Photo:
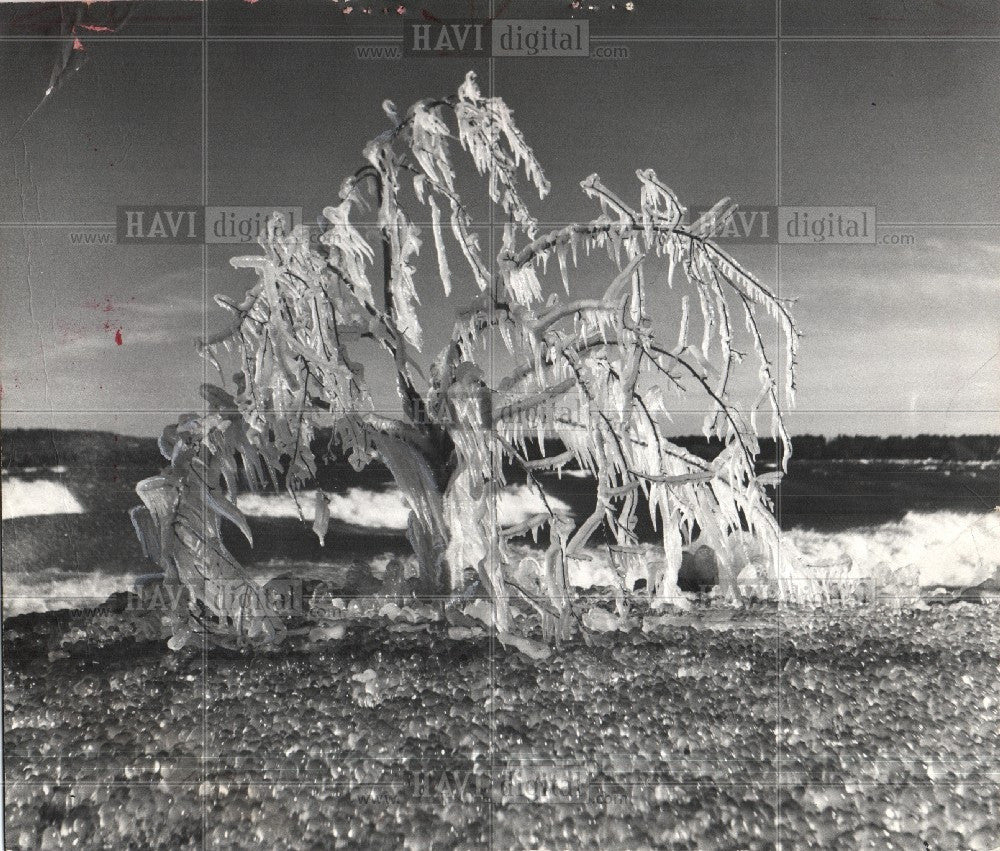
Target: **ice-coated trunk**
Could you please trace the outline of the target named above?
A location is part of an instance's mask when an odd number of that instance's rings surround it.
[[[380,457],[389,469],[411,509],[407,531],[407,536],[427,580],[442,594],[457,595],[465,585],[465,573],[468,568],[476,574],[487,596],[495,604],[497,629],[505,632],[510,625],[503,581],[501,556],[496,535],[495,492],[489,482],[485,483],[463,464],[452,471],[444,488],[440,482],[448,465],[435,465],[418,449],[401,439],[390,436],[380,436],[376,442]]]
[[[448,533],[445,521],[443,494],[431,465],[421,451],[404,440],[390,435],[380,435],[376,440],[378,455],[389,470],[405,498],[411,511],[408,523],[407,536],[427,580],[442,593],[449,594],[455,591],[447,565]]]
[[[483,589],[494,606],[495,624],[499,632],[506,633],[509,627],[509,614],[502,570],[502,561],[497,531],[496,502],[496,489],[492,482],[483,478],[461,462],[451,479],[444,500],[444,516],[449,534],[447,561],[453,588],[463,587],[465,570],[470,569],[476,574]]]

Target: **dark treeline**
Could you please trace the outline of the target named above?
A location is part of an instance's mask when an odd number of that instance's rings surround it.
[[[73,467],[116,466],[160,467],[164,464],[154,438],[124,436],[98,431],[46,429],[6,429],[0,432],[0,451],[3,469],[65,465]],[[970,435],[952,436],[924,434],[910,437],[896,436],[841,435],[831,438],[813,435],[800,435],[793,438],[794,461],[848,460],[931,459],[947,461],[985,461],[1000,458],[1000,435]],[[720,448],[718,441],[709,442],[700,436],[671,438],[700,457],[713,458]],[[321,479],[339,475],[358,481],[371,473],[360,475],[349,473],[344,462],[332,462]],[[776,457],[775,442],[769,438],[761,439],[761,462]],[[329,436],[322,433],[317,436],[315,447],[318,457],[325,449]]]
[[[0,455],[4,469],[31,467],[50,467],[60,465],[88,467],[95,466],[158,466],[163,462],[155,438],[149,438],[119,435],[111,432],[83,430],[69,430],[46,428],[5,429],[0,432]]]
[[[831,438],[813,435],[802,435],[793,437],[794,458],[804,461],[813,460],[849,460],[932,459],[946,461],[981,461],[994,460],[1000,458],[1000,435],[945,435],[921,434],[914,436],[895,436],[841,435]],[[769,438],[761,441],[761,454],[766,457],[775,455],[775,442]]]

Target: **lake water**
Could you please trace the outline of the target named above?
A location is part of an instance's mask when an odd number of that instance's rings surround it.
[[[1000,574],[1000,468],[995,462],[942,462],[930,460],[914,462],[813,462],[794,466],[776,493],[775,510],[789,542],[807,565],[849,564],[856,575],[890,568],[911,570],[923,586],[967,586]],[[100,603],[112,592],[130,589],[135,576],[156,569],[141,558],[126,511],[135,501],[128,471],[116,471],[113,486],[102,484],[102,472],[62,468],[7,471],[3,477],[3,578],[5,614]],[[409,552],[404,535],[407,509],[399,493],[384,481],[374,481],[368,486],[353,485],[330,493],[331,524],[325,548],[298,518],[300,506],[308,522],[312,518],[314,495],[303,494],[298,508],[288,495],[245,495],[239,499],[256,537],[253,549],[235,534],[227,538],[235,554],[260,577],[291,566],[322,571],[324,565],[349,563],[355,559],[384,563],[389,554]],[[573,475],[546,480],[557,506],[581,518],[590,512],[594,497],[586,481]],[[501,523],[513,523],[540,509],[537,496],[515,482],[498,505]],[[638,530],[645,539],[656,540],[646,519]]]

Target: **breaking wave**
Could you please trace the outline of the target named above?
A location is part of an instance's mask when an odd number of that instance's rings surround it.
[[[2,481],[2,517],[6,520],[20,517],[59,514],[77,514],[85,512],[83,507],[67,486],[61,482],[48,480],[26,480],[19,478],[5,476]]]
[[[983,515],[967,514],[945,511],[926,513],[908,512],[902,520],[871,527],[828,533],[796,528],[785,533],[787,539],[802,556],[805,565],[825,563],[850,563],[850,576],[857,578],[879,575],[884,568],[914,570],[921,586],[971,586],[1000,575],[1000,513],[996,510]]]
[[[55,611],[65,609],[91,608],[103,604],[112,593],[134,590],[134,576],[108,574],[100,571],[87,574],[58,572],[53,570],[27,576],[14,574],[4,576],[3,614],[5,618],[30,612]]]
[[[369,528],[390,529],[406,529],[409,511],[398,491],[375,492],[361,488],[350,488],[346,494],[326,493],[331,519]],[[310,523],[314,518],[316,490],[303,490],[294,497],[286,493],[278,494],[249,493],[240,495],[237,500],[238,508],[249,517],[286,518],[299,518],[300,514]]]
[[[393,489],[380,493],[361,488],[351,488],[344,494],[326,493],[331,518],[367,528],[406,530],[409,510],[401,492]],[[315,510],[315,490],[304,490],[293,497],[287,494],[245,494],[238,497],[237,506],[249,517],[281,517],[298,518],[300,509],[305,520],[312,522]],[[520,523],[534,514],[545,512],[545,506],[537,493],[523,484],[504,489],[497,502],[498,523],[505,526]],[[570,512],[569,507],[562,501],[549,497],[549,503],[556,512]]]
[[[890,573],[902,571],[912,574],[922,587],[965,587],[1000,578],[1000,511],[976,515],[941,511],[924,513],[912,512],[895,522],[837,532],[822,532],[800,528],[785,531],[786,540],[800,553],[805,570],[822,571],[822,565],[846,565],[845,578],[883,577]],[[97,605],[112,593],[132,588],[134,576],[49,568],[29,571],[4,565],[4,615]],[[331,515],[353,524],[380,529],[405,529],[408,510],[398,491],[374,492],[355,487],[343,495],[331,494]],[[57,509],[81,512],[79,504],[63,486],[50,482],[22,483],[49,487],[12,490],[19,503],[8,496],[9,481],[4,481],[3,517],[58,513]],[[500,498],[498,516],[506,526],[544,509],[538,497],[524,486],[512,487]],[[293,500],[286,495],[250,495],[240,498],[240,507],[253,517],[299,517]],[[306,492],[299,498],[307,521],[312,518],[314,494]],[[582,575],[574,578],[574,585],[595,584]],[[372,552],[357,552],[357,557],[372,562]],[[251,569],[273,571],[276,566],[257,565]],[[565,504],[554,500],[556,510],[567,510]],[[346,552],[343,556],[346,564],[354,556]],[[295,564],[296,572],[309,566]]]

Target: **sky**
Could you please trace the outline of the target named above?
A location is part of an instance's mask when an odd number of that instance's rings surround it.
[[[592,35],[629,49],[623,59],[430,59],[362,60],[355,48],[395,35],[416,9],[369,3],[373,15],[341,5],[262,0],[254,4],[213,2],[206,11],[209,37],[202,39],[201,8],[185,3],[144,4],[113,37],[80,26],[79,66],[40,104],[64,42],[42,38],[60,32],[47,12],[5,18],[0,41],[0,77],[6,82],[0,113],[0,419],[9,427],[97,428],[150,436],[199,402],[196,390],[206,372],[194,343],[227,319],[203,292],[238,295],[253,279],[227,263],[254,246],[118,245],[111,226],[118,204],[192,204],[302,207],[308,222],[336,198],[341,179],[361,164],[364,143],[389,125],[380,105],[387,97],[403,108],[419,98],[452,93],[469,69],[509,104],[553,185],[551,196],[533,207],[545,223],[589,219],[599,212],[578,186],[593,171],[623,197],[638,201],[636,168],[652,168],[690,207],[706,206],[727,195],[746,208],[777,205],[876,207],[879,245],[734,245],[732,253],[783,296],[796,299],[794,313],[803,335],[796,407],[787,414],[792,433],[1000,433],[1000,88],[1000,51],[986,37],[1000,37],[1000,10],[994,3],[786,2],[777,41],[773,2],[666,3],[604,4],[589,14]],[[428,244],[418,280],[430,340],[444,340],[457,306],[444,298]],[[507,5],[507,18],[567,16],[567,4],[525,0]],[[393,405],[389,373],[371,366],[378,398]],[[424,3],[437,16],[469,14],[466,3]],[[664,336],[675,339],[674,315],[663,307]],[[596,280],[581,272],[582,290]]]

